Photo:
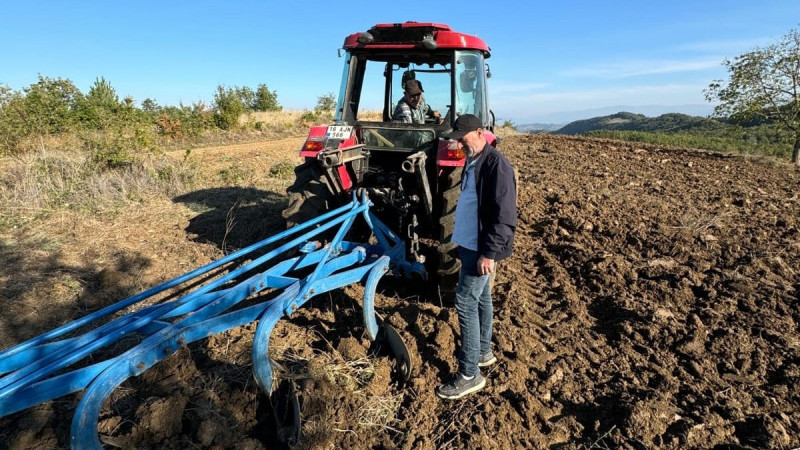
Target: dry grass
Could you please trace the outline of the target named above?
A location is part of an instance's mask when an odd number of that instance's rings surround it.
[[[396,432],[401,432],[388,424],[396,423],[396,414],[399,410],[402,404],[403,398],[403,393],[380,397],[376,396],[361,406],[358,412],[358,422],[360,426],[370,428],[387,429]]]
[[[297,385],[311,380],[315,386],[327,385],[336,390],[342,390],[347,393],[348,401],[356,406],[354,423],[351,413],[344,413],[346,417],[330,416],[317,418],[316,422],[320,429],[333,428],[343,432],[360,432],[370,429],[376,429],[400,432],[391,426],[397,422],[397,414],[402,402],[403,394],[393,394],[383,386],[370,386],[373,382],[384,383],[389,380],[377,375],[381,370],[381,361],[367,356],[349,360],[331,346],[324,351],[315,350],[309,357],[300,356],[287,348],[281,349],[279,358],[283,363],[279,369],[281,379],[292,379]],[[303,431],[312,436],[313,430]]]
[[[499,137],[503,138],[504,137],[517,135],[522,134],[514,128],[512,127],[497,126],[494,130],[495,134]]]
[[[241,125],[261,123],[263,128],[268,129],[284,129],[288,130],[307,127],[311,125],[316,125],[329,124],[333,122],[333,115],[330,113],[316,113],[312,111],[304,110],[287,110],[283,111],[252,112],[242,116],[239,121]],[[382,111],[363,110],[359,112],[359,120],[370,121],[382,121]]]
[[[190,160],[176,161],[163,155],[144,154],[139,157],[136,162],[127,167],[111,170],[99,170],[94,167],[88,154],[71,151],[43,149],[26,153],[5,161],[0,176],[0,210],[4,211],[3,216],[17,223],[37,217],[44,213],[53,212],[60,209],[98,212],[115,208],[122,204],[137,203],[148,197],[159,196],[171,196],[183,191],[199,180],[200,173]]]
[[[382,111],[365,111],[363,110],[359,112],[359,120],[368,121],[382,121]]]
[[[711,230],[718,229],[725,214],[721,215],[712,213],[703,213],[696,211],[687,211],[680,219],[680,226],[674,228],[695,233],[705,233]]]
[[[299,110],[286,110],[282,111],[257,111],[248,113],[241,116],[239,120],[240,124],[253,123],[261,123],[270,128],[285,128],[290,129],[295,127],[303,120],[302,117],[309,111]]]

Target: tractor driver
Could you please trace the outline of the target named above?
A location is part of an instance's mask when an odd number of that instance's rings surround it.
[[[393,113],[392,120],[396,122],[420,124],[426,123],[426,117],[437,123],[441,123],[441,116],[438,110],[432,110],[430,106],[426,104],[422,97],[423,89],[421,83],[415,79],[410,79],[405,82],[404,94],[403,98],[399,101]]]

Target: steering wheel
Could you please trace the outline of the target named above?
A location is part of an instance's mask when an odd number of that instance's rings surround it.
[[[445,123],[444,120],[447,117],[442,117],[440,113],[439,118],[427,116],[426,114],[425,119],[425,124],[435,124],[437,125]],[[449,115],[449,111],[448,109],[448,113]]]

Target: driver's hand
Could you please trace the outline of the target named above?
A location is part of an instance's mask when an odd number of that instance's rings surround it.
[[[434,110],[433,113],[433,117],[437,119],[440,119],[441,117],[441,115],[439,111],[438,110]]]

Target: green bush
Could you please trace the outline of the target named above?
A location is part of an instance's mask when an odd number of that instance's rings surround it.
[[[299,120],[302,122],[307,122],[311,123],[316,122],[319,117],[319,114],[315,111],[305,111],[300,115]]]
[[[196,138],[200,137],[205,130],[211,129],[216,126],[216,116],[204,106],[206,105],[201,102],[197,102],[190,107],[182,104],[178,107],[171,106],[158,109],[158,116],[154,119],[159,134],[175,139]]]
[[[218,173],[223,183],[227,185],[243,185],[248,184],[255,174],[255,170],[250,167],[244,167],[237,162],[235,160],[231,165],[218,171]]]
[[[282,161],[277,164],[271,167],[269,171],[271,177],[284,179],[293,177],[294,171],[294,164],[290,162],[286,161]]]
[[[120,101],[114,89],[108,81],[103,78],[98,78],[90,88],[86,96],[82,97],[78,104],[78,118],[84,128],[100,130],[107,128],[113,125],[118,119],[117,115],[121,112],[123,105]],[[125,119],[131,119],[128,115]]]
[[[86,148],[89,152],[90,156],[90,161],[95,169],[100,170],[114,169],[128,167],[135,163],[137,160],[135,153],[134,143],[137,139],[125,135],[122,130],[115,130],[111,132],[100,133],[96,132],[84,132],[83,137]]]
[[[251,104],[251,109],[255,111],[279,111],[283,109],[278,102],[276,91],[270,91],[265,84],[259,84],[255,92],[253,102],[248,104]]]
[[[40,76],[38,82],[31,85],[20,92],[15,92],[5,85],[0,90],[0,154],[17,153],[21,151],[20,145],[28,138],[49,136],[74,130],[77,122],[75,111],[83,96],[77,87],[69,80],[47,78]]]
[[[256,111],[279,111],[283,108],[278,104],[277,95],[276,91],[270,91],[265,84],[260,84],[255,92],[250,87],[240,87],[226,88],[222,86],[218,86],[214,98],[215,115],[214,117],[216,125],[223,130],[230,130],[243,127],[239,122],[239,117],[249,110]]]
[[[321,96],[317,97],[317,103],[315,109],[316,112],[326,112],[333,111],[336,106],[336,99],[335,94],[331,92]]]
[[[214,95],[215,117],[215,122],[218,127],[224,130],[229,130],[237,128],[239,118],[246,110],[245,104],[236,88],[226,88],[222,86],[218,86],[217,91]]]

